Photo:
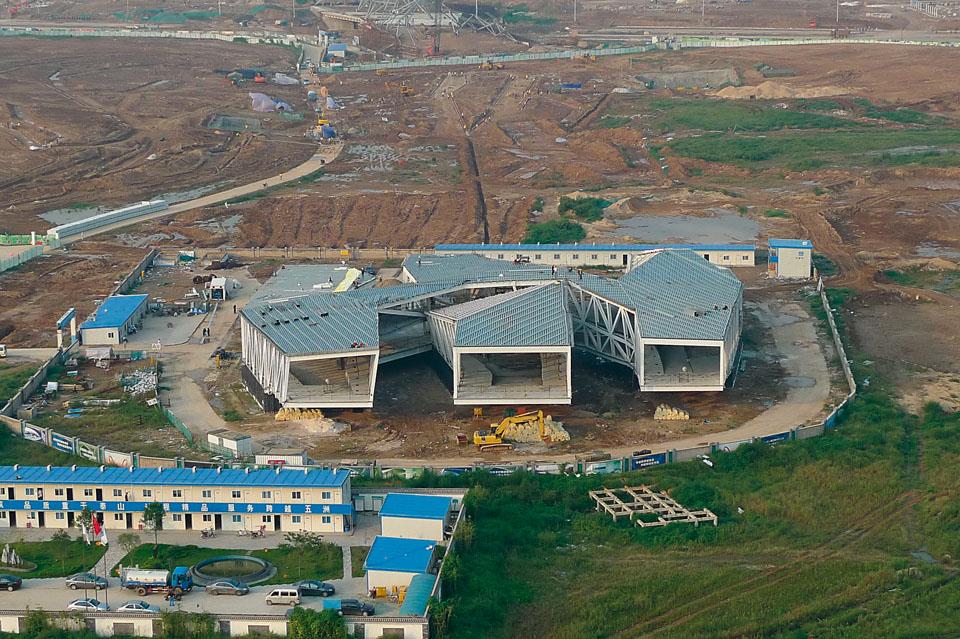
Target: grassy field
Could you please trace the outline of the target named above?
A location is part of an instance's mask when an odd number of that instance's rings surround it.
[[[868,370],[871,381],[834,429],[821,437],[776,446],[748,445],[715,457],[713,467],[697,462],[655,467],[624,475],[567,477],[526,474],[498,477],[482,474],[456,478],[426,476],[412,482],[421,485],[472,485],[465,504],[475,529],[444,570],[452,617],[444,636],[456,639],[549,637],[553,639],[635,637],[775,637],[806,638],[939,637],[960,634],[960,582],[954,560],[960,552],[960,476],[954,471],[960,459],[960,414],[949,415],[933,404],[919,417],[906,414],[890,399],[892,392],[875,363],[867,370],[853,357],[858,379]],[[595,512],[587,491],[600,486],[653,484],[690,508],[708,507],[719,516],[719,527],[677,525],[645,530]],[[835,307],[842,307],[850,292],[836,289],[829,294]]]
[[[82,541],[81,536],[71,535],[70,541],[51,540],[40,542],[15,542],[9,544],[25,561],[36,565],[37,569],[26,573],[15,573],[24,578],[39,578],[62,577],[89,570],[107,552],[104,546],[88,545]],[[52,513],[47,513],[47,517],[52,517]]]
[[[93,466],[98,464],[80,457],[62,453],[39,443],[29,442],[14,434],[4,427],[0,427],[0,465],[11,465],[15,464],[41,466],[49,464],[58,465],[66,465],[77,464],[83,466]]]
[[[759,136],[755,135],[713,134],[674,140],[668,146],[679,155],[708,161],[735,164],[740,166],[775,164],[800,170],[830,164],[863,164],[882,165],[886,162],[897,165],[917,163],[960,163],[960,154],[952,147],[960,145],[960,129],[925,128],[921,129],[888,129],[853,131],[833,131],[829,135],[800,131],[787,131],[774,135]]]
[[[343,577],[343,561],[341,547],[331,544],[324,544],[320,550],[303,552],[293,548],[281,548],[254,550],[202,548],[194,545],[178,546],[166,544],[159,544],[157,561],[153,560],[153,543],[148,543],[139,546],[125,556],[119,563],[123,565],[157,566],[168,569],[178,566],[190,566],[202,560],[225,555],[240,555],[257,557],[270,562],[277,567],[277,573],[264,584],[281,584],[308,578],[333,579]]]
[[[23,365],[14,365],[2,364],[0,367],[0,409],[20,390],[23,385],[37,370],[36,366],[27,364]]]
[[[857,122],[831,116],[794,110],[772,108],[772,104],[711,99],[691,100],[659,98],[650,101],[650,108],[659,111],[654,126],[661,132],[682,130],[737,131],[772,131],[784,129],[823,129],[856,128],[864,126]]]
[[[562,219],[529,224],[523,242],[531,244],[570,243],[580,241],[586,237],[586,230],[577,222],[566,218]]]
[[[365,574],[364,567],[364,563],[370,550],[370,546],[353,546],[351,549],[352,577],[361,577]]]
[[[910,268],[902,270],[884,270],[882,274],[884,279],[895,284],[920,288],[925,288],[947,293],[960,293],[960,271],[925,270],[918,268]]]
[[[144,455],[169,457],[183,455],[187,447],[186,440],[165,418],[158,408],[148,406],[143,402],[125,395],[119,405],[101,408],[87,408],[79,419],[68,419],[63,412],[43,414],[30,421],[35,424],[53,429],[66,435],[83,437],[85,441],[93,442],[121,451],[135,450]]]

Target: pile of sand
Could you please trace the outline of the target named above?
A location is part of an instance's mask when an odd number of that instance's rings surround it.
[[[714,93],[715,96],[727,99],[774,99],[797,98],[816,98],[849,94],[855,92],[847,87],[830,86],[797,88],[779,82],[767,80],[755,86],[732,87],[726,87]]]

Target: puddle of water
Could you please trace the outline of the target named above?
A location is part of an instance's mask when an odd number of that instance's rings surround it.
[[[937,257],[951,259],[960,259],[960,250],[944,247],[935,243],[924,243],[917,246],[916,250],[916,254],[922,257],[930,258]]]
[[[97,206],[95,207],[67,208],[51,210],[41,214],[40,217],[49,222],[55,225],[61,225],[85,219],[111,210],[111,207]]]
[[[230,180],[182,191],[165,193],[149,199],[162,199],[171,204],[192,200],[219,189],[224,186],[230,184]]]
[[[713,243],[746,242],[754,241],[759,233],[759,225],[754,220],[734,214],[725,213],[710,217],[701,217],[688,215],[668,216],[638,216],[620,221],[617,231],[641,242],[659,243],[663,242],[686,243]]]

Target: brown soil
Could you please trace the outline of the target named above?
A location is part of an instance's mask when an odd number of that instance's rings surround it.
[[[95,302],[102,299],[113,289],[115,281],[123,278],[143,257],[146,251],[96,242],[82,242],[72,246],[69,252],[59,251],[48,257],[37,258],[13,270],[0,274],[0,336],[9,347],[56,347],[56,321],[70,306],[77,309],[78,325],[95,307]]]
[[[0,229],[10,232],[40,231],[54,225],[35,216],[46,211],[79,204],[117,206],[207,184],[247,183],[261,176],[272,176],[309,158],[313,148],[302,143],[302,123],[286,123],[275,115],[252,113],[248,91],[263,90],[292,102],[299,111],[305,106],[305,93],[298,87],[249,85],[237,89],[213,69],[260,68],[269,71],[290,71],[292,59],[285,49],[203,42],[149,41],[96,39],[63,41],[5,37],[0,42],[2,102],[0,121]],[[217,113],[260,118],[263,130],[258,133],[236,135],[207,129],[204,122]]]

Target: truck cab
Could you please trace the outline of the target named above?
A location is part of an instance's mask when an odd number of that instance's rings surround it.
[[[193,586],[192,578],[187,567],[179,566],[173,570],[170,576],[170,586],[175,592],[178,587],[181,591],[186,592],[191,590]]]

